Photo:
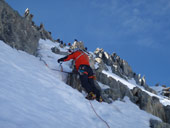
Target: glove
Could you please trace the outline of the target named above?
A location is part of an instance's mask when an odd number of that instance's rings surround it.
[[[58,59],[58,63],[59,63],[63,60],[62,59],[63,58]]]
[[[65,57],[58,59],[58,63],[60,63],[60,62],[65,60],[68,56],[65,56]]]

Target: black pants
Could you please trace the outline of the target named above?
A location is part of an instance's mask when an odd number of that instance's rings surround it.
[[[96,98],[99,98],[100,96],[100,92],[96,87],[94,83],[94,79],[93,78],[89,78],[89,77],[94,75],[93,72],[93,71],[90,66],[86,65],[80,65],[79,70],[80,78],[82,86],[87,92],[87,93],[94,92],[92,93],[96,94]]]

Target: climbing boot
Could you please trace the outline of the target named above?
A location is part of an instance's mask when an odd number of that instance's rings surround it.
[[[86,97],[86,99],[91,100],[92,100],[96,99],[96,95],[92,92],[90,92]]]
[[[103,100],[101,96],[98,98],[97,99],[98,102],[103,102]]]

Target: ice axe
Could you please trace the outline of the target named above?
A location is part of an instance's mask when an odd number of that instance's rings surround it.
[[[62,63],[61,61],[60,64],[61,72],[63,72],[63,68]]]

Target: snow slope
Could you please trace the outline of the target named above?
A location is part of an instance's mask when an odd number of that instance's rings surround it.
[[[40,62],[39,57],[35,57],[24,52],[13,49],[1,41],[0,42],[0,109],[0,128],[88,128],[107,128],[107,126],[96,116],[91,107],[89,101],[85,99],[83,94],[65,84],[66,75],[67,74],[51,70],[41,61]],[[99,115],[108,123],[111,128],[130,128],[134,127],[143,128],[149,128],[149,121],[151,118],[154,119],[161,120],[156,117],[141,110],[126,97],[125,96],[124,102],[120,101],[116,101],[111,104],[104,103],[99,103],[96,101],[92,101],[93,106]],[[51,47],[56,46],[58,47],[58,44],[55,44],[48,40],[40,40],[40,44],[39,51],[42,55],[41,58],[45,60],[48,64],[50,68],[60,69],[60,66],[57,62],[57,58],[62,57],[51,52]],[[69,62],[63,64],[64,70],[70,71],[69,66]]]

